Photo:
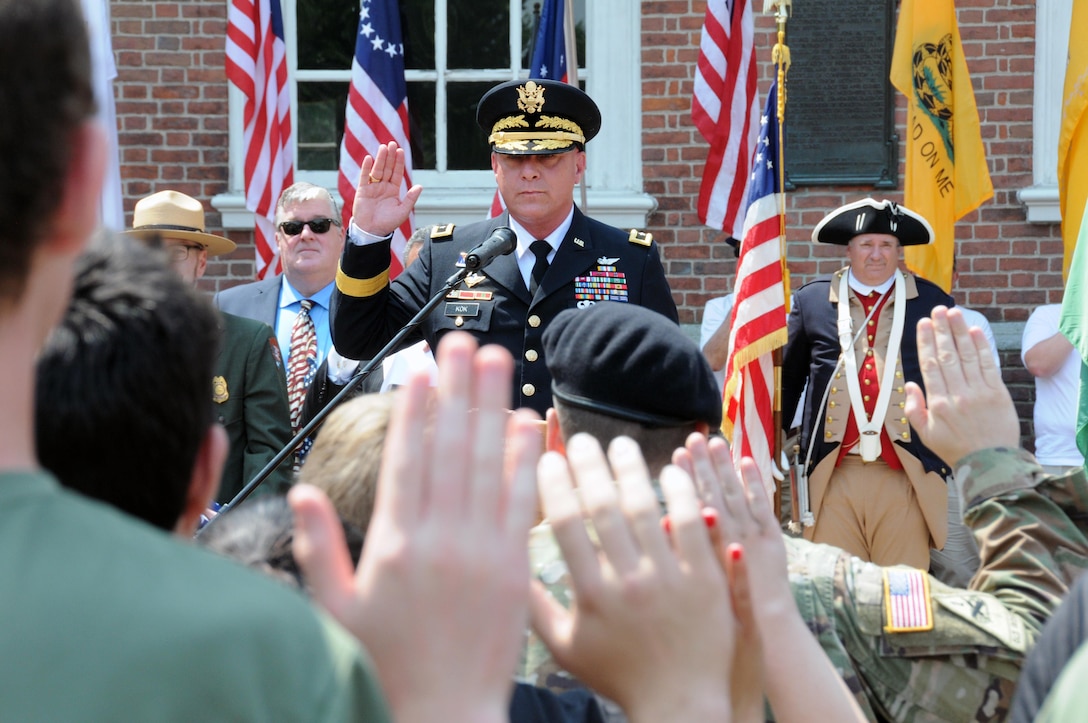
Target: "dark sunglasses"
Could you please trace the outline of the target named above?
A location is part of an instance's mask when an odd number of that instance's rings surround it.
[[[340,226],[340,222],[329,218],[315,218],[315,219],[304,221],[295,220],[282,222],[279,227],[287,236],[293,236],[301,234],[305,226],[309,226],[312,231],[316,234],[322,234],[327,232],[332,225]]]

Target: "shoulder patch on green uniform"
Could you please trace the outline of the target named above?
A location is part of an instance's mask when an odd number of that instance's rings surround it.
[[[432,228],[430,236],[431,239],[447,238],[453,235],[455,224],[446,224],[442,225],[436,225]]]
[[[883,569],[883,596],[885,611],[885,632],[892,633],[930,631],[934,625],[934,619],[930,594],[928,574],[920,570],[897,567]]]
[[[1015,615],[991,596],[967,591],[959,591],[953,594],[942,594],[933,596],[940,606],[995,638],[1012,650],[1022,652],[1029,648],[1029,636],[1023,620]]]
[[[652,233],[630,229],[629,242],[632,243],[648,247],[651,245],[653,238]]]

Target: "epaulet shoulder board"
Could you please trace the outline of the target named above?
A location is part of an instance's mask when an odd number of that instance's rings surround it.
[[[631,229],[628,242],[648,247],[651,245],[653,238],[652,233]]]
[[[442,225],[435,225],[432,229],[430,236],[431,239],[449,238],[453,235],[455,224],[446,224]]]

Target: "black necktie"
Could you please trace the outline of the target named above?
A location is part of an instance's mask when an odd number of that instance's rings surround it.
[[[530,251],[537,257],[532,270],[529,288],[530,295],[534,296],[545,275],[549,267],[548,256],[551,251],[550,245],[544,240],[534,240],[530,246]]]

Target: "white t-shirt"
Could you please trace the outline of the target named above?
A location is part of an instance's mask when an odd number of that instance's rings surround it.
[[[988,341],[998,368],[1000,370],[1000,358],[995,338],[991,327],[985,316],[979,312],[962,306],[956,306],[960,310],[969,327],[977,326],[983,331]]]
[[[734,294],[730,293],[724,296],[710,299],[705,305],[701,327],[699,345],[701,350],[707,344],[713,335],[723,324],[728,322],[733,309]],[[720,391],[724,388],[725,365],[722,369],[714,372]]]
[[[1081,360],[1075,349],[1071,349],[1068,356],[1059,371],[1050,377],[1035,377],[1036,396],[1033,414],[1034,418],[1036,457],[1040,464],[1058,466],[1080,466],[1085,463],[1076,445],[1075,430],[1078,410],[1079,378]],[[1037,344],[1059,332],[1060,304],[1050,304],[1039,307],[1032,313],[1025,326],[1022,339],[1022,360],[1025,353]]]

